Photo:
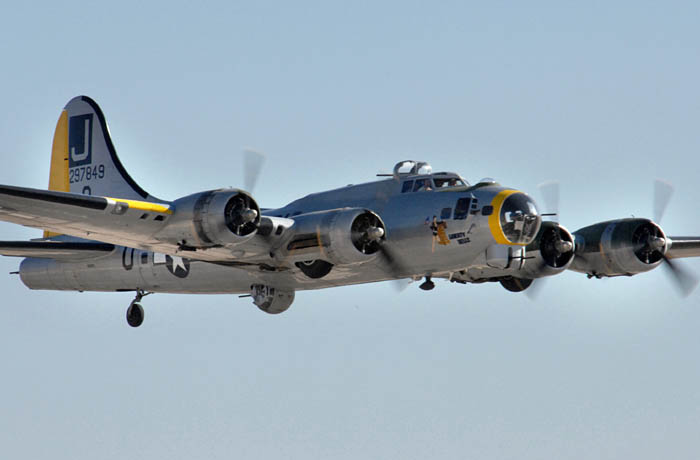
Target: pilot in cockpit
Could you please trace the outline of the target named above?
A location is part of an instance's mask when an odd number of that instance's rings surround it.
[[[413,192],[422,191],[432,191],[432,187],[431,180],[427,178],[425,179],[420,179],[416,180],[413,190]]]

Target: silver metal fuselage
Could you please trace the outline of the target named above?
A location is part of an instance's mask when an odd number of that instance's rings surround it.
[[[293,218],[318,211],[348,208],[367,209],[381,216],[386,228],[386,243],[401,262],[403,269],[399,275],[391,272],[384,261],[376,257],[369,257],[359,262],[334,265],[328,274],[318,279],[310,278],[292,263],[281,269],[274,253],[261,254],[254,262],[221,264],[189,259],[187,251],[166,255],[120,246],[102,257],[79,261],[27,258],[21,263],[20,274],[23,281],[31,289],[94,291],[125,291],[138,290],[173,293],[249,293],[252,285],[271,285],[284,290],[307,290],[388,280],[394,278],[432,276],[450,278],[456,273],[463,279],[477,279],[483,275],[506,274],[523,266],[513,262],[522,251],[522,245],[499,244],[494,234],[493,219],[483,208],[493,207],[497,196],[508,190],[496,184],[484,184],[415,192],[402,190],[406,177],[376,181],[309,195],[280,208],[264,210],[262,214],[274,221],[293,223],[279,235],[256,236],[245,246],[268,247],[274,238],[284,240],[285,232],[294,231]],[[457,214],[456,209],[459,199],[469,207]],[[308,259],[323,259],[323,248],[317,248],[318,253]],[[434,222],[440,222],[440,236],[436,235]]]

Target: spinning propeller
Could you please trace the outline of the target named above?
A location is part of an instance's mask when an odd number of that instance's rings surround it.
[[[667,271],[683,296],[686,297],[695,289],[698,283],[698,279],[693,273],[676,262],[672,262],[665,252],[666,241],[657,235],[649,235],[645,245],[642,249],[651,252],[658,251],[669,270]],[[656,180],[654,186],[654,221],[658,224],[663,216],[673,193],[673,186],[661,180]]]
[[[355,219],[351,228],[351,240],[353,244],[358,250],[364,254],[369,255],[373,254],[378,251],[383,241],[385,234],[385,230],[383,224],[377,216],[373,213],[366,212]]]
[[[674,189],[672,185],[657,179],[654,184],[653,210],[654,222],[640,227],[633,236],[633,241],[635,253],[640,259],[647,263],[653,263],[663,260],[668,268],[668,272],[681,293],[685,298],[694,290],[698,283],[697,277],[690,271],[684,268],[676,262],[672,262],[666,254],[667,248],[667,241],[664,234],[658,226],[672,197]]]
[[[572,255],[570,254],[575,248],[574,242],[570,240],[569,235],[565,238],[559,226],[552,226],[543,220],[540,241],[539,251],[543,260],[542,266],[547,265],[554,268],[561,267],[568,263]],[[559,181],[549,181],[539,184],[537,187],[543,199],[545,208],[542,217],[551,217],[551,222],[559,223],[559,208],[560,186]],[[538,278],[532,281],[530,286],[525,292],[529,299],[534,301],[538,297],[547,278]]]
[[[225,209],[226,223],[230,230],[234,233],[241,236],[249,235],[258,229],[260,221],[260,213],[258,208],[251,196],[246,193],[239,193],[228,202]],[[262,153],[246,148],[243,152],[243,167],[245,188],[249,193],[253,190],[260,174],[265,157]]]
[[[365,254],[371,254],[378,253],[388,267],[389,271],[393,277],[398,278],[405,275],[405,266],[401,263],[396,255],[388,246],[384,225],[375,213],[367,212],[356,219],[353,223],[351,231],[351,239],[356,248]],[[400,289],[405,288],[405,283],[399,282],[401,284]]]
[[[244,184],[245,190],[252,193],[256,185],[266,158],[265,155],[261,152],[250,149],[243,149],[243,162]]]
[[[684,297],[689,295],[699,283],[697,277],[691,272],[672,260],[666,255],[667,243],[665,236],[658,226],[672,197],[674,189],[672,185],[657,179],[654,184],[653,209],[654,222],[640,227],[633,236],[634,251],[639,258],[646,263],[653,263],[663,260],[674,283]],[[540,184],[538,188],[543,198],[547,212],[543,216],[557,216],[558,221],[559,194],[559,181],[551,181]],[[545,247],[554,256],[563,254],[569,246],[553,239]],[[527,291],[528,297],[535,298],[540,289],[533,290],[532,287]],[[541,287],[541,278],[533,286]]]

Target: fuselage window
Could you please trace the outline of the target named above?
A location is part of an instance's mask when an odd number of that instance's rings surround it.
[[[410,192],[413,186],[413,180],[408,180],[403,183],[401,194],[402,193]]]
[[[148,262],[148,254],[147,252],[143,252],[141,255],[141,261],[142,265],[146,265]]]
[[[431,191],[433,188],[431,179],[427,178],[425,179],[420,179],[416,180],[416,181],[413,188],[413,192],[422,191],[420,190],[427,191]]]
[[[448,208],[450,207],[446,208],[443,208],[441,212],[441,220],[446,220],[451,218],[452,212],[452,208]]]
[[[455,207],[454,218],[456,220],[465,220],[469,213],[470,208],[471,198],[459,198]]]

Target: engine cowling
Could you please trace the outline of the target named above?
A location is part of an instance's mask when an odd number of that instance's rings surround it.
[[[378,215],[369,210],[357,208],[347,208],[316,212],[294,216],[294,222],[293,231],[280,250],[278,255],[285,259],[294,262],[301,262],[317,260],[323,260],[333,264],[349,264],[365,262],[374,259],[377,255],[380,246],[386,238],[386,231],[384,223]]]
[[[651,270],[660,264],[668,247],[667,239],[662,229],[650,219],[630,218],[598,223],[581,229],[574,232],[576,247],[576,256],[570,268],[573,270],[597,277],[604,277],[625,275],[630,276]]]
[[[557,223],[547,221],[542,223],[534,240],[526,248],[525,254],[527,259],[517,276],[521,278],[532,279],[555,275],[564,271],[572,264],[574,257],[574,238],[566,228]]]
[[[238,245],[246,241],[255,235],[260,225],[261,216],[259,207],[253,198],[245,192],[235,189],[221,189],[191,195],[177,200],[173,204],[174,212],[167,226],[156,236],[159,240],[177,244],[185,249],[190,248],[194,249]]]

